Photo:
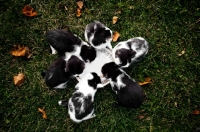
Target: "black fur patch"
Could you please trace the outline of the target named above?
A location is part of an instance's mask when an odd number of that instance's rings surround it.
[[[97,84],[101,83],[101,80],[99,76],[95,73],[90,73],[93,75],[93,79],[89,80],[88,81],[88,85],[94,88],[95,90],[97,88]]]
[[[66,61],[61,57],[57,59],[53,62],[51,64],[49,68],[49,69],[46,70],[45,75],[43,72],[44,77],[45,76],[44,78],[47,85],[47,86],[51,87],[55,87],[59,85],[60,84],[64,83],[70,79],[71,77],[71,73],[69,72],[65,72]]]
[[[56,29],[55,30],[51,30],[46,33],[46,40],[52,47],[58,51],[58,53],[71,52],[73,52],[75,49],[75,45],[79,45],[80,47],[81,43],[81,39],[80,39],[76,36],[70,32],[66,30]]]
[[[117,97],[119,104],[120,105],[124,107],[137,108],[142,104],[144,100],[144,96],[143,89],[139,85],[138,83],[134,81],[126,75],[123,77],[122,78],[122,82],[127,86],[120,88],[120,89],[117,94]]]
[[[88,62],[88,59],[90,63],[91,62],[96,58],[96,51],[94,47],[90,46],[83,45],[81,48],[81,52],[80,55],[85,62]]]
[[[120,68],[113,62],[109,62],[111,63],[106,63],[102,68],[102,70],[101,70],[105,78],[110,78],[114,81],[116,82],[116,80],[117,76],[122,72],[118,69]]]
[[[66,70],[70,72],[74,75],[77,74],[81,74],[83,71],[85,67],[85,63],[77,57],[73,55],[72,57],[71,55],[71,57],[68,61],[66,68]]]
[[[85,96],[81,93],[79,92],[75,92],[72,97],[72,101],[75,108],[75,117],[80,120],[82,119],[92,112],[93,108],[92,96],[91,95]],[[81,109],[82,107],[83,111]],[[81,101],[82,99],[82,103]]]
[[[110,31],[105,29],[106,28],[100,28],[98,29],[97,29],[94,35],[94,37],[92,41],[92,42],[94,46],[98,46],[102,44],[102,43],[106,43],[106,39],[111,37],[111,35]]]
[[[136,52],[130,49],[129,51],[129,49],[121,48],[122,49],[118,49],[115,53],[115,57],[118,57],[119,58],[121,62],[121,66],[127,65],[126,64],[131,62],[131,58],[133,58],[135,56]]]

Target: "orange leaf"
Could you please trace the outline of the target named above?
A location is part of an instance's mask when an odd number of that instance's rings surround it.
[[[15,85],[20,86],[22,85],[25,79],[25,75],[23,73],[19,73],[16,77],[15,75],[13,81]]]
[[[77,1],[76,3],[79,9],[82,9],[83,7],[83,1]]]
[[[18,56],[16,57],[22,56],[26,56],[28,58],[32,57],[31,56],[29,48],[27,47],[22,46],[22,47],[19,45],[15,46],[11,51],[11,54],[14,56]]]
[[[195,109],[197,110],[194,110],[191,114],[197,115],[200,114],[200,110],[199,109]]]
[[[116,24],[117,20],[118,22],[118,17],[117,16],[113,16],[112,20],[112,24]]]
[[[147,79],[146,77],[144,82],[139,82],[139,84],[140,86],[145,85],[151,83],[152,83],[151,78],[147,77]]]
[[[139,119],[144,119],[145,118],[144,115],[139,115]]]
[[[22,13],[27,16],[32,17],[37,15],[37,12],[33,12],[33,8],[31,6],[27,5],[23,7],[25,8],[22,9]]]
[[[114,31],[113,38],[113,42],[116,42],[120,36],[120,34],[116,31],[115,33]]]
[[[45,111],[43,110],[45,109],[38,108],[38,111],[42,113],[42,117],[45,119],[47,119],[47,116]]]
[[[81,10],[82,9],[77,8],[77,11],[76,16],[79,17],[80,17],[82,13]]]

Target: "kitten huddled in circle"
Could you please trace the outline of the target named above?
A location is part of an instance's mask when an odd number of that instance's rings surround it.
[[[90,62],[94,60],[96,56],[96,50],[91,46],[78,37],[74,34],[67,30],[61,29],[53,29],[55,30],[51,30],[47,32],[46,33],[46,40],[50,45],[51,51],[52,49],[52,54],[60,53],[61,54],[65,54],[67,60],[73,55],[77,56],[78,57],[86,62]]]
[[[76,91],[73,94],[69,101],[59,101],[58,104],[64,106],[66,106],[68,109],[68,113],[70,117],[74,122],[79,123],[85,120],[87,120],[95,117],[96,116],[94,112],[94,97],[96,92],[98,88],[102,88],[103,87],[101,83],[100,77],[95,73],[89,73],[82,79],[81,79],[75,87]]]
[[[86,26],[85,33],[84,33],[86,41],[90,43],[94,48],[98,49],[107,48],[111,50],[112,50],[112,46],[111,43],[113,34],[111,30],[103,24],[102,23],[98,21],[95,21],[91,23]]]
[[[116,64],[122,67],[123,68],[129,67],[130,64],[137,62],[143,58],[148,52],[149,48],[149,44],[144,38],[140,37],[134,37],[136,38],[127,39],[129,40],[120,42],[113,48],[112,53],[113,58]]]
[[[104,77],[110,80],[110,82],[112,89],[116,94],[118,102],[118,105],[121,106],[129,108],[138,108],[143,103],[144,99],[144,95],[142,87],[133,79],[128,75],[113,62],[112,62],[105,64],[102,68],[102,72]]]
[[[51,63],[48,69],[42,72],[41,74],[43,77],[45,81],[46,85],[52,88],[66,88],[67,84],[68,81],[75,76],[77,76],[82,73],[85,67],[85,65],[84,61],[80,60],[79,58],[75,56],[71,56],[71,58],[67,61],[66,61],[64,56],[62,57],[60,57]]]

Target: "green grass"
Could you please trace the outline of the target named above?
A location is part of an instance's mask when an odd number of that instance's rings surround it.
[[[172,1],[154,0],[150,1],[122,0],[96,0],[85,1],[85,9],[80,19],[75,16],[76,5],[74,0],[31,0],[13,0],[1,0],[0,3],[0,70],[1,74],[0,79],[0,95],[1,99],[0,104],[0,131],[10,132],[33,131],[50,131],[54,132],[59,131],[107,131],[105,132],[114,131],[132,131],[179,132],[190,132],[200,126],[200,119],[199,115],[192,115],[191,112],[200,107],[200,56],[200,45],[199,47],[200,39],[200,9],[198,6],[200,2],[196,0],[186,1]],[[98,91],[95,97],[95,109],[97,117],[78,124],[73,123],[70,119],[65,109],[57,104],[58,100],[69,98],[74,90],[75,80],[71,81],[66,89],[62,90],[48,89],[40,75],[41,71],[49,66],[49,65],[58,55],[50,55],[50,49],[45,39],[45,32],[52,29],[60,28],[67,28],[79,36],[84,39],[84,27],[93,20],[99,20],[114,31],[118,31],[121,35],[118,42],[134,37],[140,36],[146,38],[150,44],[150,50],[147,56],[140,62],[127,69],[126,72],[133,78],[138,81],[142,81],[147,77],[152,77],[153,83],[149,85],[143,86],[146,94],[146,98],[142,106],[137,109],[116,108],[112,106],[116,100],[115,95],[109,86]],[[32,57],[28,59],[14,57],[9,53],[15,44],[27,45],[32,51]],[[32,5],[39,16],[31,18],[24,16],[21,12],[22,8],[27,4]],[[20,87],[13,85],[13,76],[21,72],[25,73],[26,78],[25,83]],[[37,109],[38,107],[45,108],[48,118],[45,121]],[[114,26],[111,22],[113,15],[119,16],[119,21]],[[184,49],[186,54],[178,56]],[[63,9],[65,4],[69,10]],[[145,118],[140,119],[141,115]],[[118,43],[112,43],[113,46]]]

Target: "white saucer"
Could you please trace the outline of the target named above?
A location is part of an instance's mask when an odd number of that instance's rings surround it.
[[[104,78],[102,73],[101,70],[104,64],[111,62],[114,62],[111,51],[109,49],[105,48],[103,49],[95,49],[97,54],[95,55],[97,56],[94,61],[93,61],[90,63],[85,63],[85,68],[82,74],[81,73],[77,79],[78,80],[82,78],[88,73],[94,72],[98,74],[99,77],[100,75],[101,81],[104,86],[108,84],[109,82],[108,80]]]

